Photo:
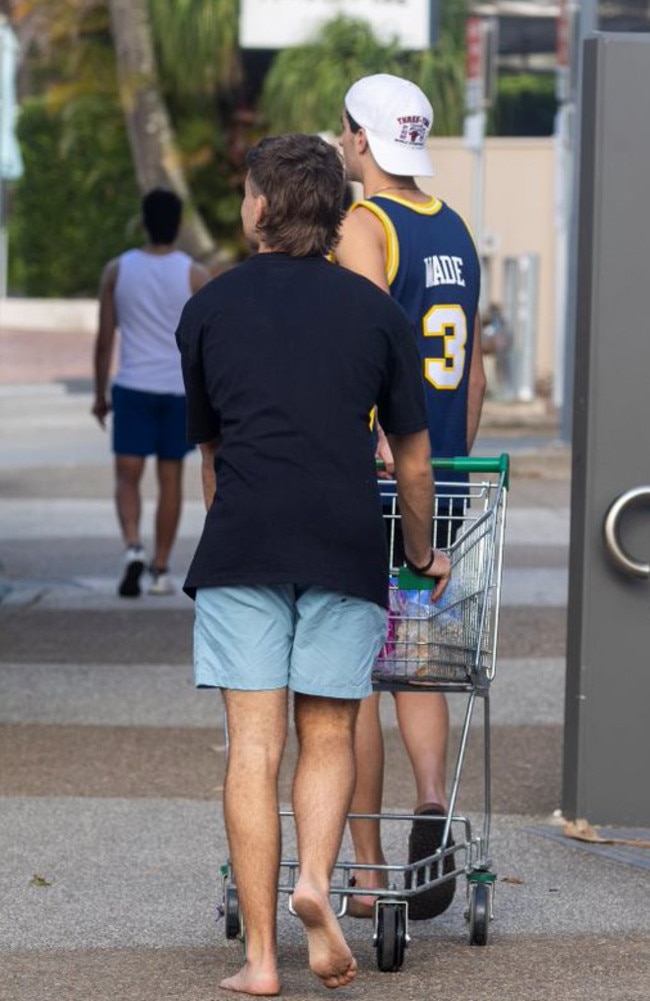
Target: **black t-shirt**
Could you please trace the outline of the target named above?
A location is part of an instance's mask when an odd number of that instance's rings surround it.
[[[216,460],[217,492],[184,586],[192,597],[197,589],[225,585],[286,583],[322,586],[386,605],[388,568],[369,417],[375,402],[385,431],[407,435],[427,428],[420,363],[410,320],[400,306],[368,280],[319,257],[296,258],[280,253],[261,253],[204,286],[186,305],[176,335],[181,352],[188,407],[188,440],[195,444],[222,437]]]

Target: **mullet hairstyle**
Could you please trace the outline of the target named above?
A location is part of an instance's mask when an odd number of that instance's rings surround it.
[[[290,134],[263,139],[247,152],[246,159],[250,181],[254,194],[266,197],[266,209],[258,227],[258,235],[270,249],[299,257],[325,255],[334,249],[339,239],[339,228],[345,214],[344,207],[346,184],[342,159],[335,148],[317,135],[301,134]]]

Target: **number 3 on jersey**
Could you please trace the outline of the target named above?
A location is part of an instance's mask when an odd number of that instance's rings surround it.
[[[464,310],[458,305],[434,305],[423,318],[422,325],[424,337],[439,337],[443,339],[441,356],[424,358],[424,377],[434,388],[442,390],[452,390],[457,388],[461,381],[465,366],[467,334],[467,324]]]

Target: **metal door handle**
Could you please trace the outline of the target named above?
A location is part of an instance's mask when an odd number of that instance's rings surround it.
[[[627,491],[612,503],[604,519],[603,528],[605,549],[610,559],[617,568],[633,576],[646,579],[650,577],[650,564],[633,559],[622,547],[619,539],[618,530],[619,520],[626,508],[642,499],[650,502],[650,486],[640,486]]]

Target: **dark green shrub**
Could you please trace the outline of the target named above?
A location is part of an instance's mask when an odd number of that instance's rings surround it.
[[[555,75],[529,74],[500,74],[497,89],[497,101],[491,117],[491,133],[501,136],[539,136],[552,135],[554,128],[554,121],[557,105],[555,94]]]
[[[101,271],[106,260],[142,239],[139,223],[139,197],[121,114],[112,101],[94,97],[69,105],[64,114],[50,111],[42,98],[32,98],[24,103],[18,124],[18,133],[25,166],[24,176],[13,185],[9,226],[9,287],[11,293],[37,297],[91,296],[96,294]]]

